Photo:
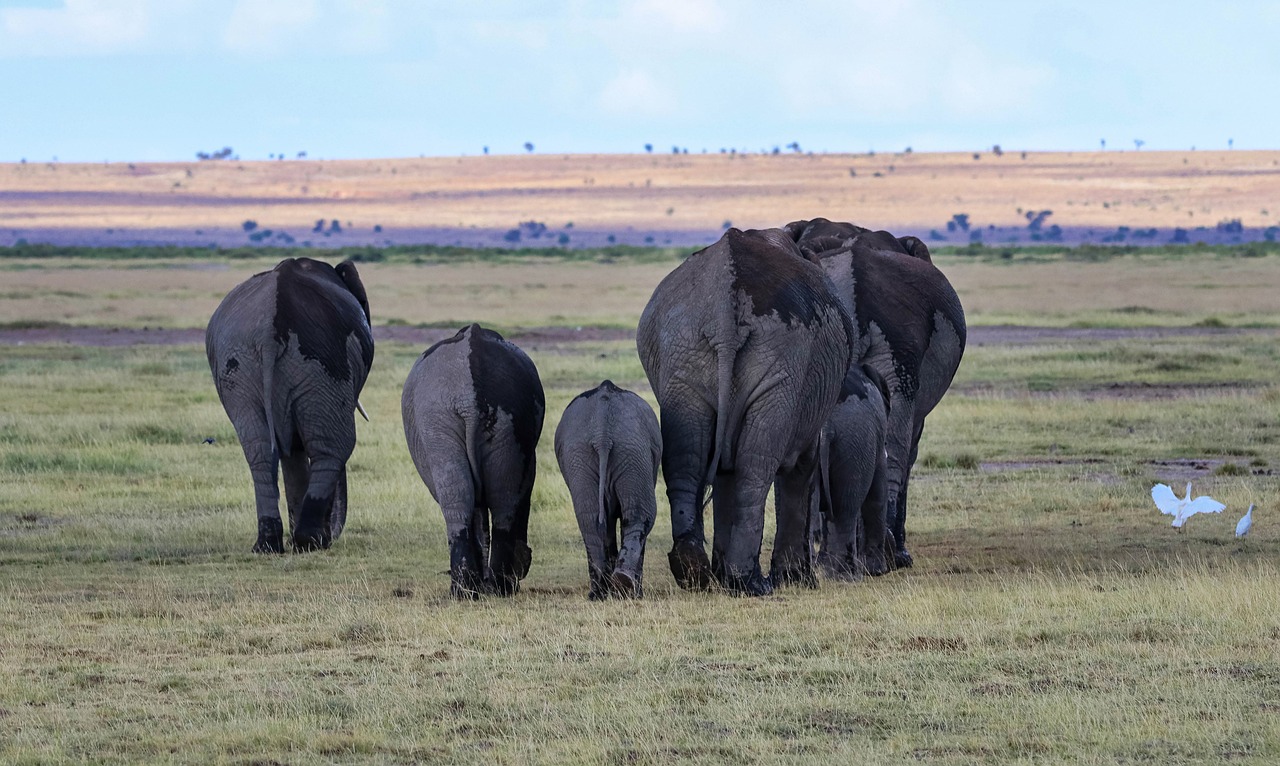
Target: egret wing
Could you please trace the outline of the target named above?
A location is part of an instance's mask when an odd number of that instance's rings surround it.
[[[1151,497],[1163,515],[1176,515],[1182,503],[1181,499],[1177,497],[1169,486],[1161,483],[1154,486],[1151,491]],[[1174,526],[1180,526],[1178,523]]]
[[[1202,496],[1190,501],[1182,512],[1184,516],[1189,516],[1199,513],[1218,513],[1225,509],[1226,505],[1208,496]]]

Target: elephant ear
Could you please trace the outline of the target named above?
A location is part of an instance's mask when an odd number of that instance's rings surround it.
[[[931,254],[925,243],[918,238],[913,236],[898,237],[898,240],[909,255],[931,263]]]
[[[802,235],[805,229],[809,224],[809,220],[802,220],[789,223],[781,228],[793,241],[798,242]]]
[[[371,328],[371,316],[366,291],[353,261],[347,260],[339,263],[335,270],[346,286],[356,299],[361,307],[368,323]]]

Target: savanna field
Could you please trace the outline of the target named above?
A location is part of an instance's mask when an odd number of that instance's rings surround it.
[[[607,377],[652,399],[630,335],[648,295],[681,254],[660,250],[542,255],[397,256],[361,265],[379,341],[349,474],[351,510],[346,531],[328,552],[254,556],[253,492],[244,459],[212,385],[199,330],[228,289],[282,257],[32,258],[10,253],[0,264],[0,763],[353,763],[1273,763],[1280,758],[1280,603],[1276,499],[1280,492],[1280,254],[1193,247],[1139,252],[978,249],[936,256],[968,311],[970,342],[954,386],[928,421],[913,479],[907,538],[917,566],[874,579],[748,599],[680,591],[666,568],[671,529],[661,483],[658,521],[648,543],[644,601],[588,603],[585,553],[551,446],[559,415],[574,395]],[[400,386],[426,343],[473,319],[502,330],[536,361],[548,397],[530,531],[534,566],[514,600],[452,601],[443,520],[410,462],[400,419]],[[1155,481],[1214,495],[1229,508],[1173,530],[1148,495]],[[1253,533],[1236,541],[1234,524],[1256,502]]]

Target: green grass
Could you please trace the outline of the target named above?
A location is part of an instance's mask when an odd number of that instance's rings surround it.
[[[350,465],[351,517],[344,536],[326,553],[264,557],[249,554],[255,531],[249,472],[213,390],[202,348],[9,346],[0,363],[0,762],[347,763],[746,763],[1275,762],[1280,756],[1280,606],[1280,534],[1266,520],[1280,487],[1279,357],[1274,334],[972,348],[950,395],[929,421],[913,488],[910,539],[917,567],[874,580],[748,600],[679,591],[665,565],[671,534],[663,500],[647,554],[646,599],[638,603],[588,603],[584,552],[550,445],[558,416],[573,395],[607,377],[648,394],[632,345],[619,342],[531,344],[549,398],[531,528],[534,566],[517,598],[460,605],[449,599],[443,522],[408,458],[399,416],[399,389],[420,347],[382,343],[363,400],[371,415]],[[1230,508],[1174,531],[1149,502],[1150,485],[1189,476]],[[1258,502],[1254,532],[1242,545],[1230,536],[1236,516]]]
[[[528,342],[549,399],[531,525],[534,568],[517,598],[460,605],[449,599],[443,520],[408,458],[399,415],[400,387],[421,347],[381,342],[363,401],[370,414],[349,467],[352,510],[346,533],[327,553],[262,557],[248,553],[256,532],[249,474],[198,347],[5,346],[0,354],[0,762],[719,763],[1275,762],[1280,756],[1280,603],[1280,536],[1267,521],[1280,491],[1280,363],[1275,260],[1222,249],[1092,253],[1024,248],[1016,259],[962,251],[937,257],[977,324],[1018,323],[1067,327],[1258,326],[1253,332],[970,346],[952,391],[929,420],[911,492],[910,544],[918,566],[871,581],[747,600],[679,591],[665,566],[671,536],[664,497],[648,551],[645,602],[587,603],[585,557],[552,449],[553,430],[570,398],[606,377],[649,395],[630,342]],[[511,329],[552,325],[632,327],[648,293],[679,253],[393,251],[362,267],[377,323],[450,327],[474,319]],[[200,327],[228,287],[290,252],[74,252],[0,253],[13,282],[0,297],[0,330],[70,325]],[[1175,532],[1149,501],[1151,484],[1187,482],[1229,504]],[[1242,544],[1231,537],[1236,517],[1257,502],[1255,530]]]

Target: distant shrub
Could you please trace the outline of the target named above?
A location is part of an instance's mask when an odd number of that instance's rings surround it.
[[[242,229],[246,232],[250,232],[257,228],[258,225],[256,221],[249,219],[251,220],[245,220],[242,224]]]

